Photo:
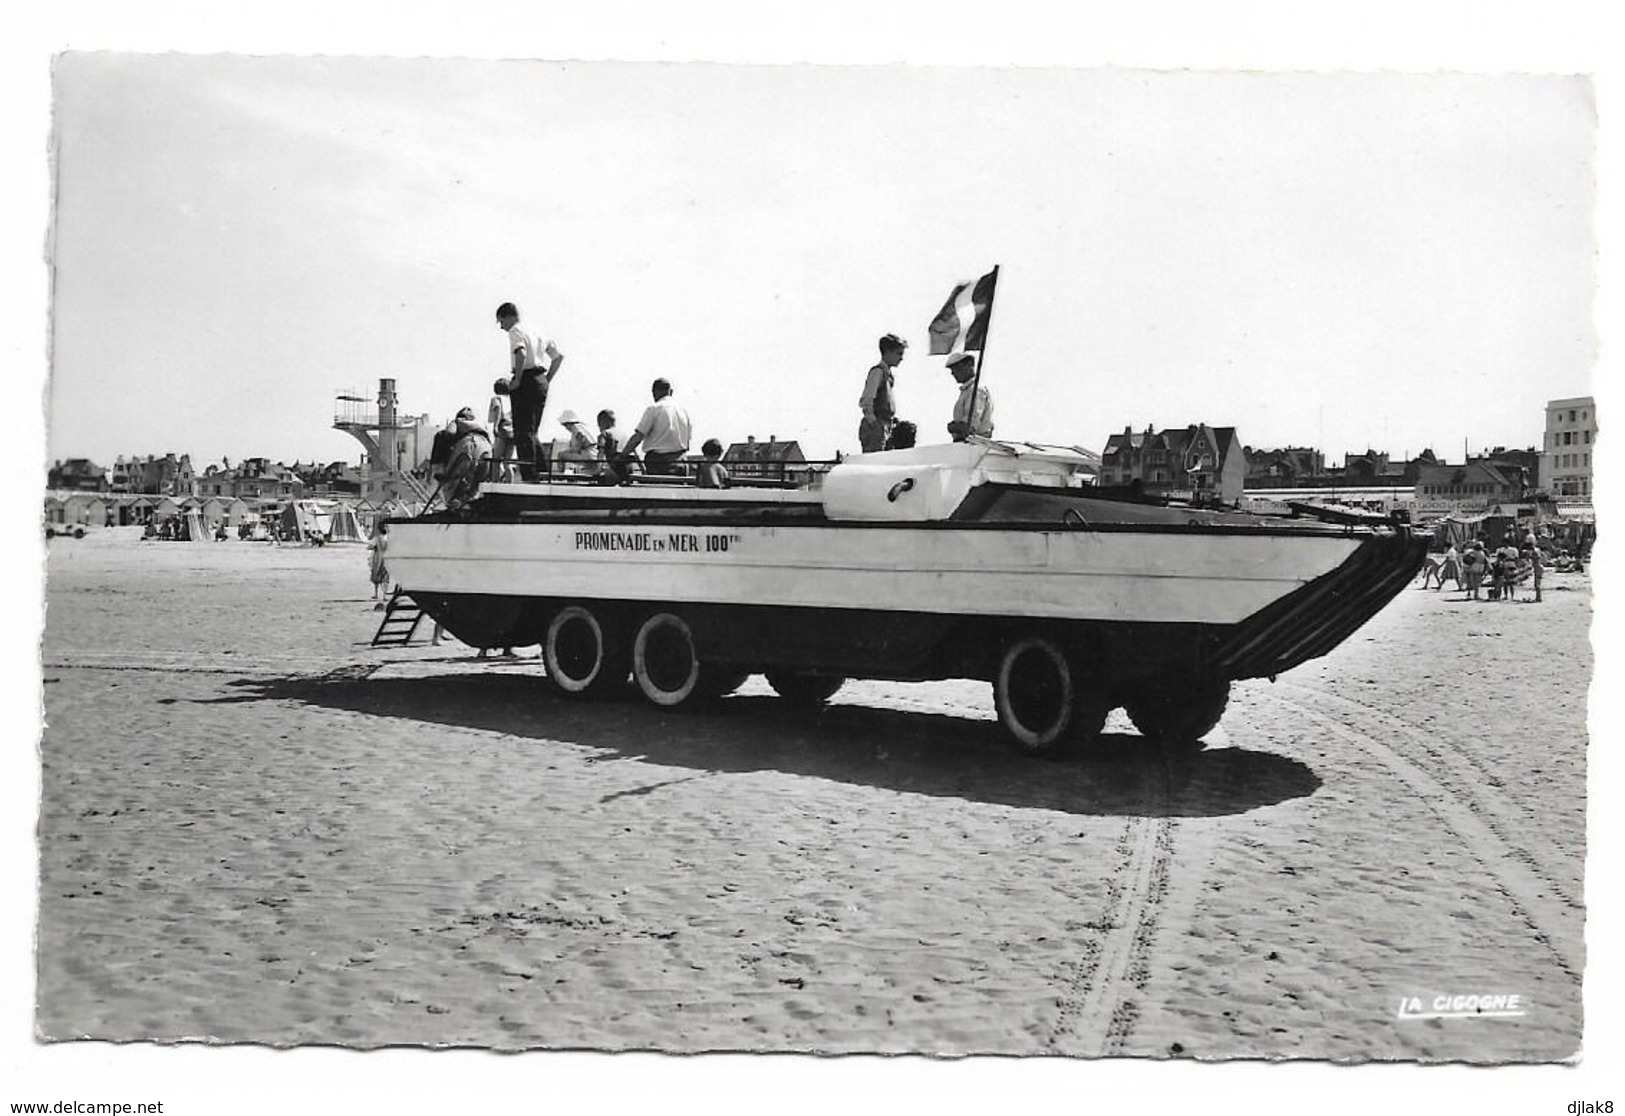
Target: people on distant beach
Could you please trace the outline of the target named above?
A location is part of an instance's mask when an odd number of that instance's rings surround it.
[[[1527,548],[1527,552],[1531,575],[1535,602],[1539,604],[1542,600],[1542,590],[1545,561],[1545,557],[1540,546],[1536,545]]]
[[[676,403],[670,382],[662,376],[654,380],[651,386],[653,402],[644,412],[621,451],[620,457],[623,461],[642,448],[645,473],[651,475],[677,475],[682,457],[689,451],[691,424],[687,412]]]
[[[1487,561],[1481,542],[1475,539],[1469,543],[1462,555],[1461,561],[1465,582],[1466,599],[1478,600],[1487,567]]]
[[[525,480],[537,480],[541,453],[538,437],[550,385],[565,359],[552,340],[538,340],[519,325],[520,314],[514,303],[504,302],[496,310],[497,325],[507,333],[511,371],[509,389],[513,412],[514,441],[521,475]],[[538,353],[549,361],[545,369],[539,364]]]
[[[729,483],[729,472],[721,462],[723,447],[717,438],[709,438],[702,445],[703,461],[698,470],[698,483],[700,487],[711,488],[726,488]]]
[[[566,409],[559,417],[559,421],[565,428],[569,436],[569,444],[556,455],[560,462],[594,463],[600,461],[598,440],[586,430],[585,425],[575,411]]]
[[[1513,534],[1509,533],[1496,551],[1494,565],[1496,584],[1500,591],[1498,598],[1504,602],[1514,600],[1518,581],[1520,553]]]
[[[1423,565],[1423,581],[1420,588],[1424,590],[1428,589],[1435,579],[1438,578],[1438,586],[1442,587],[1442,579],[1439,575],[1442,568],[1442,560],[1430,554],[1425,557]]]
[[[1460,562],[1460,554],[1455,544],[1451,543],[1447,548],[1441,560],[1436,590],[1442,590],[1445,580],[1452,580],[1458,590],[1462,589]]]
[[[953,408],[952,419],[948,425],[948,433],[954,442],[964,442],[968,436],[991,437],[993,432],[993,403],[988,389],[976,383],[976,366],[973,354],[962,352],[951,355],[947,362],[947,368],[959,385],[959,394]]]
[[[889,332],[878,340],[880,360],[869,370],[859,402],[862,415],[858,432],[861,452],[868,453],[887,449],[896,420],[895,369],[903,359],[908,342]]]
[[[387,566],[388,523],[380,523],[369,545],[370,573],[376,609],[384,609],[390,578]]]

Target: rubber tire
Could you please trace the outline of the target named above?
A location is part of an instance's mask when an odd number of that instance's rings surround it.
[[[803,706],[817,706],[826,702],[845,684],[845,677],[820,675],[791,670],[771,670],[765,673],[765,678],[776,693],[786,701]]]
[[[720,679],[717,672],[707,670],[700,659],[694,634],[687,621],[675,613],[659,612],[648,617],[639,626],[632,643],[632,674],[634,682],[645,699],[657,707],[678,710],[697,708],[717,696]]]
[[[1147,739],[1168,751],[1189,753],[1200,751],[1204,746],[1203,737],[1218,724],[1227,706],[1230,686],[1223,679],[1196,679],[1185,685],[1164,684],[1146,688],[1125,703],[1125,710],[1137,730]]]
[[[623,685],[628,675],[627,653],[624,639],[616,626],[598,611],[582,605],[568,605],[558,610],[550,619],[542,643],[544,664],[548,678],[559,692],[572,698],[593,698],[608,695]]]
[[[1028,636],[1013,641],[1004,649],[994,681],[995,704],[1001,724],[1019,752],[1035,756],[1052,756],[1071,746],[1091,743],[1100,736],[1109,708],[1108,703],[1081,680],[1074,658],[1060,645],[1046,636]]]

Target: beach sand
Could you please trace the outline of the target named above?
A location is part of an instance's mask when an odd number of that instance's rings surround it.
[[[821,713],[788,710],[758,678],[705,714],[665,714],[631,700],[577,704],[551,694],[535,658],[480,661],[462,644],[376,649],[365,549],[142,542],[121,529],[50,543],[44,661],[37,1030],[41,1038],[551,1048],[1529,1061],[1570,1058],[1581,1044],[1589,575],[1550,574],[1544,602],[1487,603],[1411,588],[1337,651],[1278,680],[1241,683],[1206,752],[1173,762],[1148,749],[1118,712],[1096,754],[1056,762],[1021,758],[1000,740],[985,683],[849,683]],[[1465,994],[1516,994],[1522,1016],[1400,1020],[1401,1002]]]

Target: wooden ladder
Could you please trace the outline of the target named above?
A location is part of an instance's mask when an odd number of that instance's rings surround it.
[[[408,646],[423,616],[423,609],[404,591],[397,588],[390,597],[381,622],[372,640],[372,646]]]

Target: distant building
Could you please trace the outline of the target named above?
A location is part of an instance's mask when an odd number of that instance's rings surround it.
[[[204,488],[221,487],[221,492],[207,491],[205,495],[233,496],[246,501],[285,501],[305,498],[305,480],[286,466],[263,457],[245,458],[234,470],[223,470],[213,481],[205,475]]]
[[[1344,454],[1343,483],[1347,485],[1375,486],[1401,484],[1406,470],[1406,464],[1391,462],[1389,452],[1372,450],[1368,447],[1362,454]]]
[[[362,469],[345,461],[336,461],[324,465],[313,462],[308,466],[302,467],[296,462],[291,471],[297,474],[304,483],[307,497],[328,496],[361,496],[367,477]]]
[[[744,442],[730,444],[721,459],[733,479],[751,478],[784,479],[790,465],[805,464],[807,460],[797,440],[781,441],[771,434],[766,442],[759,441],[752,435]]]
[[[1100,481],[1101,485],[1138,486],[1149,494],[1173,495],[1232,503],[1241,498],[1247,474],[1245,455],[1234,428],[1195,424],[1182,429],[1169,429],[1159,432],[1149,425],[1143,433],[1128,427],[1109,438],[1101,456]]]
[[[1556,496],[1590,496],[1592,492],[1592,475],[1591,448],[1596,438],[1598,429],[1593,396],[1551,400],[1546,406],[1545,430],[1539,474],[1547,491]]]
[[[74,458],[56,461],[48,473],[48,488],[87,492],[103,492],[109,490],[107,470],[87,459]]]
[[[196,479],[189,455],[169,453],[159,457],[152,455],[130,457],[118,456],[110,472],[108,491],[118,494],[173,495],[178,496],[194,495],[196,491]]]
[[[1257,451],[1245,446],[1243,450],[1246,463],[1245,479],[1248,487],[1291,487],[1323,475],[1326,471],[1323,452],[1307,447],[1289,447]]]
[[[1469,457],[1468,460],[1483,460],[1505,472],[1521,470],[1526,489],[1533,490],[1541,487],[1541,467],[1543,454],[1532,447],[1524,449],[1510,449],[1498,446],[1478,458]]]
[[[1460,465],[1440,464],[1422,466],[1415,486],[1414,497],[1419,508],[1426,510],[1522,502],[1528,492],[1522,468],[1497,466],[1481,458]]]

